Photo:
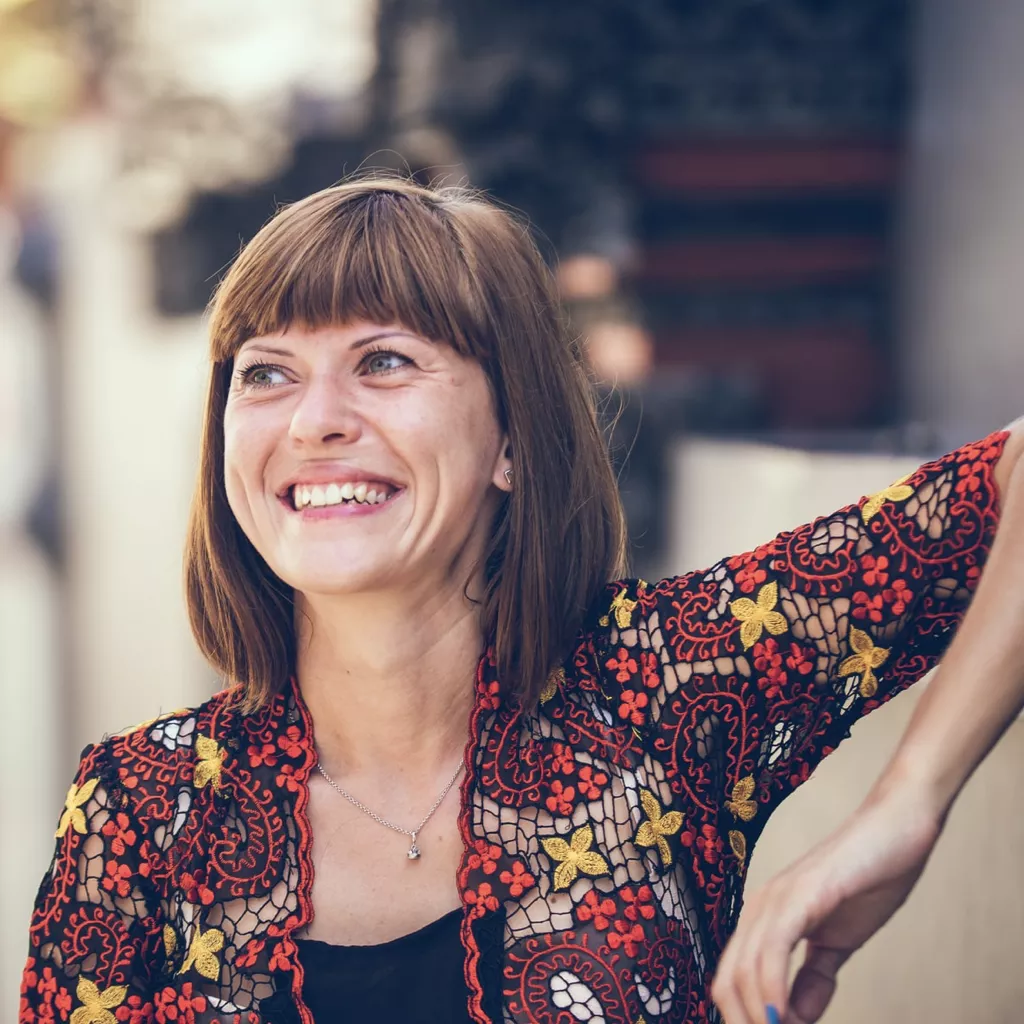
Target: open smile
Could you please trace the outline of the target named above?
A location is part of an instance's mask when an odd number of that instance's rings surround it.
[[[332,514],[375,511],[390,502],[400,493],[401,489],[387,482],[378,480],[352,481],[322,482],[310,484],[297,483],[290,486],[281,497],[282,502],[293,511],[317,518]]]

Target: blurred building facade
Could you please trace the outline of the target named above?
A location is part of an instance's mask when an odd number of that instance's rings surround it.
[[[0,465],[13,485],[0,505],[0,682],[12,701],[11,743],[2,746],[4,777],[25,780],[0,795],[0,987],[0,1021],[12,1020],[30,899],[49,854],[51,831],[80,748],[103,735],[204,697],[218,685],[191,646],[181,597],[180,560],[205,383],[203,306],[222,267],[281,201],[293,200],[369,163],[396,162],[378,149],[393,144],[413,168],[489,184],[526,209],[564,252],[595,250],[616,262],[624,303],[654,337],[656,377],[629,401],[659,422],[660,484],[638,500],[661,502],[664,570],[680,572],[887,482],[920,459],[1024,414],[1024,362],[1017,267],[1024,264],[1024,128],[1015,113],[1024,12],[1014,0],[904,2],[739,2],[632,5],[521,5],[479,25],[462,5],[389,0],[373,3],[143,4],[96,3],[77,5],[78,98],[38,123],[0,111],[17,142],[4,151],[0,220],[0,347],[9,371],[0,390]],[[1014,879],[1024,833],[1004,816],[1024,764],[1018,725],[972,787],[912,905],[852,967],[826,1020],[1016,1021],[1024,992],[1013,962],[1024,937],[1024,884]],[[789,860],[854,801],[882,761],[907,713],[896,709],[859,728],[842,760],[783,809],[753,863],[754,876]],[[572,182],[590,166],[601,219],[577,214],[556,226],[531,180]],[[448,53],[492,77],[492,106],[473,113],[442,79]],[[734,460],[764,475],[763,502],[729,498],[729,515],[715,514]],[[1002,836],[991,870],[978,874],[972,845],[979,834]],[[558,51],[597,46],[575,75],[558,71]],[[503,164],[494,110],[515,108]],[[579,93],[560,135],[557,95]],[[747,446],[749,441],[789,441],[790,452]],[[647,48],[643,68],[625,41]],[[639,428],[626,416],[624,446]],[[532,136],[530,112],[547,119]]]

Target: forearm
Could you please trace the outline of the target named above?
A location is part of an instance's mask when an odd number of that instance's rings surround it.
[[[940,817],[946,813],[970,775],[1024,706],[1024,481],[1024,421],[1016,421],[996,473],[1001,495],[1002,512],[994,543],[971,606],[934,677],[924,693],[890,763],[874,790],[875,794],[908,785],[919,790]]]

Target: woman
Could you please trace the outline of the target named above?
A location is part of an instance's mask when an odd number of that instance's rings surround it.
[[[231,685],[202,706],[161,717],[87,749],[59,820],[55,858],[39,892],[22,995],[21,1021],[292,1021],[303,1020],[701,1022],[721,1019],[708,994],[719,955],[738,918],[747,859],[768,815],[863,714],[928,671],[947,647],[996,537],[999,496],[1022,447],[1021,431],[1002,431],[950,454],[862,502],[704,571],[656,584],[621,579],[622,515],[576,348],[564,334],[549,275],[523,228],[481,198],[397,182],[354,182],[319,193],[279,213],[246,248],[220,286],[211,315],[212,368],[200,473],[186,555],[188,603],[198,644]],[[994,559],[982,588],[991,591],[1010,570]]]

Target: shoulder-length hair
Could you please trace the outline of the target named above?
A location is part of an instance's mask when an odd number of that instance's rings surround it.
[[[593,394],[575,341],[559,308],[551,274],[523,224],[479,195],[460,188],[427,188],[402,180],[355,180],[324,190],[279,211],[243,249],[213,297],[210,328],[211,365],[198,482],[192,505],[185,558],[187,600],[192,630],[204,655],[231,683],[240,684],[247,708],[255,710],[280,691],[294,671],[296,648],[294,594],[271,570],[246,537],[229,509],[224,482],[224,414],[235,353],[245,340],[299,325],[312,329],[362,320],[383,325],[395,323],[477,360],[489,378],[499,420],[511,443],[515,485],[498,510],[486,558],[486,589],[480,608],[485,638],[493,647],[503,694],[530,707],[551,671],[570,654],[587,610],[605,584],[624,573],[624,521],[616,484],[596,417]]]

